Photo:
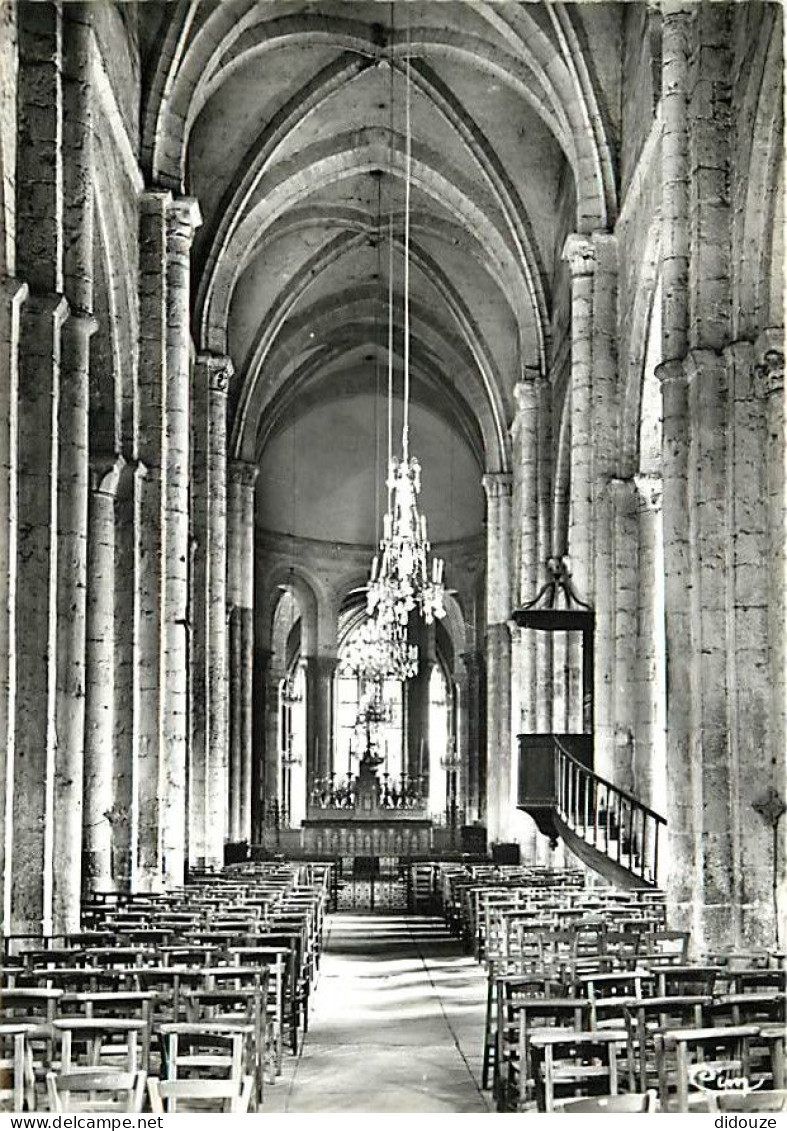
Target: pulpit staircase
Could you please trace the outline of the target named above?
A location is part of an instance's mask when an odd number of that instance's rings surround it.
[[[512,613],[514,622],[525,630],[581,639],[581,732],[564,734],[519,734],[519,808],[530,814],[554,847],[560,838],[576,856],[615,885],[628,888],[655,888],[659,882],[660,829],[667,821],[630,794],[595,772],[593,743],[594,721],[594,651],[595,611],[576,595],[569,556],[547,560],[548,580],[534,600]]]
[[[666,820],[629,793],[597,774],[592,768],[592,737],[588,735],[543,735],[520,735],[519,808],[529,813],[554,846],[560,838],[579,859],[613,883],[623,888],[652,888],[659,886],[659,856]]]

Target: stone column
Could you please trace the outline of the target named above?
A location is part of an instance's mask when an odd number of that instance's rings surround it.
[[[533,374],[514,385],[514,396],[517,407],[512,433],[515,464],[514,478],[520,488],[515,492],[519,506],[513,519],[518,530],[519,559],[516,565],[515,591],[517,604],[521,606],[534,598],[537,592],[540,574],[538,551],[538,405],[539,393],[537,375]],[[521,723],[524,730],[532,733],[535,729],[536,705],[536,633],[522,633],[521,649]]]
[[[510,474],[499,472],[484,474],[483,483],[487,499],[486,647],[487,683],[487,825],[490,842],[504,840],[507,835],[511,815],[510,804],[513,749],[511,730],[511,643],[508,622],[511,612],[511,508],[512,479]]]
[[[545,579],[545,562],[553,554],[552,511],[552,486],[551,385],[549,380],[539,381],[538,396],[537,451],[538,464],[537,489],[538,521],[537,532],[537,582],[536,593]],[[536,700],[534,728],[537,733],[551,733],[553,726],[553,634],[539,631],[536,635]]]
[[[598,633],[609,669],[608,684],[603,684],[605,694],[599,697],[599,715],[596,726],[596,735],[603,728],[606,741],[605,755],[608,760],[600,772],[622,788],[644,800],[635,787],[634,770],[635,748],[638,601],[638,526],[636,486],[633,479],[612,478],[608,481],[605,493],[612,533],[610,558],[604,561],[614,582],[611,608],[604,607],[604,615],[608,616],[612,626],[612,633]],[[602,619],[602,610],[597,607],[598,624]]]
[[[596,244],[588,238],[570,234],[564,246],[563,257],[569,264],[571,275],[571,341],[570,416],[571,422],[569,550],[575,589],[582,600],[592,604],[595,587],[595,496],[593,372],[594,308],[594,275],[596,268]],[[584,729],[581,648],[579,634],[572,633],[567,636],[568,661],[567,722],[570,732],[580,732]]]
[[[161,890],[163,879],[163,831],[164,753],[162,743],[162,718],[164,691],[163,636],[165,605],[164,557],[165,553],[166,383],[167,360],[166,341],[166,232],[170,193],[147,192],[140,200],[139,314],[140,318],[138,454],[147,471],[139,481],[139,494],[134,519],[139,535],[139,565],[136,600],[139,620],[138,642],[135,657],[136,716],[138,720],[138,757],[135,807],[137,811],[137,842],[132,872],[134,888],[141,891]]]
[[[785,592],[784,332],[773,328],[760,335],[753,349],[749,343],[736,343],[727,351],[731,453],[730,525],[733,532],[733,574],[728,615],[728,651],[734,662],[730,692],[730,723],[737,823],[740,831],[737,843],[739,873],[740,943],[751,946],[783,945],[787,886],[787,816],[775,817],[785,800]]]
[[[263,843],[267,801],[270,795],[271,782],[275,791],[276,773],[275,763],[271,768],[267,734],[268,692],[268,672],[272,657],[271,651],[259,645],[259,631],[255,636],[254,663],[254,733],[253,737],[254,759],[252,786],[252,840],[254,844]]]
[[[537,593],[540,573],[538,548],[539,516],[538,493],[539,483],[538,423],[540,394],[538,372],[532,371],[513,387],[517,409],[511,432],[514,457],[514,526],[517,532],[518,559],[515,563],[516,575],[514,582],[516,604],[520,607],[534,598]],[[514,738],[518,733],[534,733],[537,729],[537,637],[542,634],[520,629],[511,622],[513,670],[512,706]],[[538,832],[534,822],[527,814],[520,814],[519,824],[526,829],[522,858],[530,863],[535,861]],[[512,782],[512,805],[516,805],[518,793],[518,769],[519,755],[516,749]]]
[[[333,733],[334,711],[334,678],[339,663],[337,655],[319,655],[306,658],[307,705],[307,793],[316,779],[325,778],[329,772]]]
[[[195,231],[201,220],[196,200],[185,198],[169,202],[166,221],[166,388],[164,417],[166,434],[166,472],[164,484],[164,597],[162,735],[164,767],[163,871],[165,886],[180,886],[184,881],[186,842],[186,785],[188,738],[187,702],[188,698],[189,570],[190,563],[189,516],[190,421],[190,251]]]
[[[18,510],[17,506],[18,472],[17,420],[19,389],[19,344],[21,309],[27,297],[27,285],[11,279],[0,284],[0,528],[7,533],[0,540],[0,779],[7,784],[0,794],[0,932],[6,936],[11,930],[11,857],[5,850],[13,841],[13,797],[8,785],[14,778],[15,709],[16,685],[16,631]]]
[[[253,614],[254,580],[254,486],[258,472],[257,466],[236,459],[229,466],[228,519],[228,601],[230,609],[230,840],[249,840],[251,833],[251,787],[253,748],[252,708],[254,645]]]
[[[429,685],[433,655],[434,633],[419,618],[414,640],[418,650],[418,670],[415,676],[405,682],[406,711],[406,731],[407,773],[412,777],[424,777],[428,779],[429,771]],[[430,649],[430,634],[432,646]]]
[[[64,197],[63,228],[64,291],[71,313],[63,328],[58,419],[58,521],[57,674],[55,713],[57,767],[55,776],[53,922],[56,931],[71,931],[79,929],[85,708],[85,608],[87,556],[89,360],[90,338],[98,326],[92,317],[93,265],[93,191],[91,82],[86,78],[91,72],[92,6],[76,2],[63,8],[63,113],[62,136]]]
[[[227,426],[226,404],[228,383],[233,371],[230,358],[201,354],[194,365],[192,432],[193,458],[192,493],[192,533],[196,543],[192,584],[191,672],[192,678],[189,820],[189,858],[194,867],[220,867],[223,861],[224,829],[224,800],[227,789],[228,720],[226,694],[227,664],[226,599],[227,561],[227,481],[226,470]]]
[[[688,393],[683,361],[688,348],[689,202],[688,75],[691,46],[692,6],[669,4],[662,8],[662,325],[662,363],[655,369],[662,386],[662,451],[666,642],[667,654],[667,814],[669,825],[669,869],[666,879],[670,923],[692,927],[700,835],[694,815],[701,803],[696,772],[690,758],[691,704],[691,646],[688,474]]]
[[[86,608],[86,659],[83,842],[83,886],[86,893],[113,890],[114,750],[115,546],[115,500],[123,460],[119,459],[100,463],[92,462],[88,524],[88,586]]]
[[[785,718],[787,659],[785,652],[785,555],[786,551],[785,496],[784,328],[774,328],[765,331],[759,336],[755,349],[755,390],[764,405],[766,440],[765,448],[767,515],[769,661],[769,677],[770,693],[769,716],[770,745],[775,759],[787,748],[785,733]],[[782,835],[787,837],[787,817],[781,824]],[[787,860],[782,852],[782,883]]]
[[[636,542],[627,543],[620,538],[620,527],[626,524],[618,504],[629,504],[633,499],[633,483],[617,479],[618,454],[617,295],[618,271],[617,238],[613,235],[597,232],[592,235],[595,264],[593,279],[592,400],[593,489],[593,582],[592,595],[585,598],[595,609],[593,692],[594,702],[593,732],[596,768],[603,775],[615,775],[621,760],[620,733],[625,727],[616,711],[615,691],[616,637],[620,638],[617,611],[619,606],[628,607],[633,596],[635,550]],[[583,729],[588,729],[589,720],[584,714]]]
[[[661,475],[642,474],[633,477],[641,504],[638,509],[638,594],[637,675],[634,778],[634,793],[647,805],[663,815],[665,811],[666,789],[666,768],[664,762],[664,749],[666,718],[666,663],[664,640],[663,574],[664,568],[662,514],[663,485]]]
[[[481,807],[479,773],[479,764],[483,756],[480,725],[481,707],[481,670],[483,659],[478,652],[470,651],[460,654],[465,671],[466,693],[464,701],[467,726],[466,754],[462,765],[461,780],[464,784],[464,795],[463,800],[466,821],[471,822],[481,817]]]
[[[265,689],[265,724],[266,730],[265,753],[265,816],[269,814],[273,801],[280,808],[283,799],[280,795],[281,783],[281,765],[280,756],[282,749],[280,690],[286,673],[281,658],[273,657],[268,667]]]
[[[50,934],[53,928],[54,793],[57,751],[55,726],[57,634],[57,549],[58,457],[57,426],[60,390],[61,338],[69,307],[62,296],[63,216],[62,150],[62,14],[59,5],[24,5],[17,10],[18,54],[17,112],[18,130],[16,185],[17,271],[29,283],[30,295],[21,313],[19,349],[18,452],[18,525],[16,573],[18,579],[15,633],[16,675],[15,731],[13,749],[13,844],[11,848],[11,930],[15,933]]]
[[[14,933],[52,933],[53,927],[54,792],[57,743],[55,730],[57,613],[57,411],[59,388],[60,342],[67,311],[65,300],[42,299],[31,295],[24,308],[20,370],[19,459],[19,532],[17,552],[17,575],[26,578],[18,590],[16,625],[17,682],[14,775],[14,816],[12,918]]]
[[[114,562],[114,687],[113,691],[114,709],[113,747],[115,755],[113,770],[114,776],[113,871],[116,888],[125,892],[138,890],[140,808],[140,738],[142,690],[137,676],[140,671],[141,587],[143,572],[142,548],[151,533],[142,527],[142,504],[148,471],[143,463],[137,461],[121,473],[115,501]]]
[[[467,667],[463,664],[455,666],[456,673],[453,679],[455,710],[454,714],[456,750],[459,761],[457,780],[457,820],[460,824],[467,819],[469,792],[469,765],[471,754],[470,742],[469,695],[469,680]]]

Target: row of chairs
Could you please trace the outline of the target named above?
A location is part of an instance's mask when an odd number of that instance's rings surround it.
[[[577,1110],[689,1110],[696,1105],[714,1111],[715,1096],[703,1082],[703,1073],[725,1064],[753,1096],[752,1088],[778,1108],[784,1086],[785,983],[783,961],[765,951],[714,954],[691,962],[689,933],[667,930],[664,895],[657,891],[624,892],[587,882],[583,873],[524,868],[500,868],[434,864],[430,889],[450,928],[486,967],[488,979],[482,1074],[483,1087],[492,1087],[499,1110],[567,1110],[579,1095]],[[427,886],[424,872],[412,881],[413,890]]]
[[[64,1077],[89,1069],[146,1074],[149,1092],[157,1078],[172,1082],[183,1077],[226,1077],[239,1086],[238,1096],[225,1098],[230,1105],[242,1102],[244,1079],[252,1079],[252,1106],[263,1104],[263,1082],[273,1083],[282,1070],[284,1048],[296,1053],[308,1024],[309,996],[319,968],[324,910],[330,886],[330,865],[258,865],[195,877],[185,889],[164,894],[126,897],[112,893],[89,901],[81,931],[44,940],[15,937],[4,940],[2,1038],[10,1054],[3,1062],[14,1079],[10,1097],[14,1110],[37,1109],[41,1083],[54,1064]]]

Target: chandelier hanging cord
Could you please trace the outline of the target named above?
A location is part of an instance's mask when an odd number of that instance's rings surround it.
[[[409,14],[408,12],[407,33],[405,116],[406,145],[405,160],[405,206],[404,229],[404,377],[402,443],[402,460],[406,464],[409,454],[409,404],[410,382],[410,306],[409,283],[410,261],[410,211],[412,152],[411,107],[411,44]]]
[[[387,375],[388,379],[387,400],[387,459],[386,468],[390,468],[393,452],[393,370],[394,324],[393,316],[394,304],[393,270],[394,262],[394,228],[393,205],[394,137],[394,76],[393,53],[393,5],[391,5],[391,55],[389,71],[390,78],[389,107],[390,122],[389,141],[389,181],[388,236],[388,362]],[[392,486],[387,482],[388,513],[392,506]]]

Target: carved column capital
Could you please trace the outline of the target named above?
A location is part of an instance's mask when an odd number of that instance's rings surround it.
[[[234,367],[232,361],[228,356],[206,353],[197,356],[195,365],[205,372],[210,392],[218,394],[226,394],[230,380],[234,373]]]
[[[754,391],[756,396],[766,398],[772,394],[781,392],[784,387],[784,331],[780,328],[764,330],[755,343],[755,365],[753,371]]]
[[[495,472],[491,473],[486,473],[482,478],[482,483],[488,500],[510,497],[512,493],[513,479],[511,473],[505,472]]]
[[[655,367],[654,374],[662,385],[671,382],[685,381],[686,377],[685,365],[683,360],[675,358],[663,361]]]
[[[248,461],[240,460],[234,460],[229,463],[228,471],[230,482],[234,485],[250,488],[254,487],[259,473],[259,469],[257,465]]]
[[[608,496],[612,501],[616,509],[620,509],[633,501],[636,495],[636,486],[634,478],[630,478],[610,477],[606,483],[606,489]]]
[[[634,483],[638,493],[648,508],[656,514],[662,510],[663,493],[663,479],[661,475],[653,473],[643,473],[634,475]]]
[[[97,455],[91,457],[89,462],[90,488],[92,493],[114,498],[117,492],[121,474],[126,464],[123,455],[108,454],[104,456]]]
[[[572,277],[575,278],[592,275],[596,266],[596,248],[592,239],[584,235],[573,233],[568,236],[563,247],[561,258],[568,263]]]
[[[190,247],[196,231],[202,222],[200,207],[195,197],[174,197],[168,202],[167,207],[168,234],[175,238],[183,239]]]

